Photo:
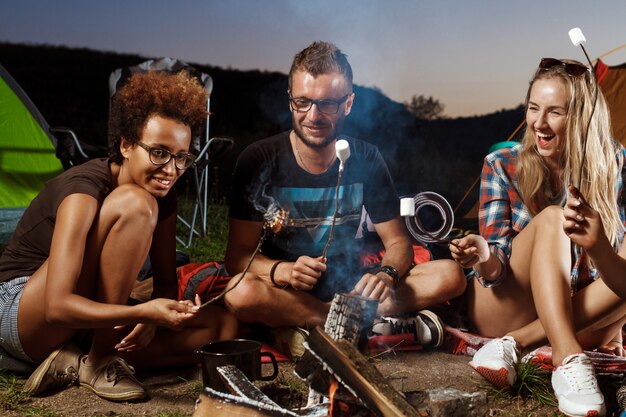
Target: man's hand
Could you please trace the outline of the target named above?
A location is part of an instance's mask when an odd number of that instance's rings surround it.
[[[377,299],[381,303],[391,296],[392,294],[394,283],[393,278],[383,272],[380,272],[376,274],[366,273],[359,281],[356,285],[352,293],[368,298]]]
[[[317,283],[323,272],[325,272],[327,267],[325,263],[326,259],[320,256],[321,257],[314,258],[306,256],[300,256],[292,265],[288,283],[295,289],[305,291],[310,291]]]

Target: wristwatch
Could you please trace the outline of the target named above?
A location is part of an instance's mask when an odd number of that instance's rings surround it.
[[[390,265],[384,265],[379,268],[378,272],[382,272],[386,274],[392,278],[393,280],[394,288],[398,286],[400,278],[398,271],[392,266]]]

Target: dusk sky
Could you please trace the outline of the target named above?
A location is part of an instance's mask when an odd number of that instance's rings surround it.
[[[433,96],[445,106],[444,114],[451,117],[484,114],[516,106],[523,101],[529,79],[541,57],[584,59],[582,51],[571,44],[567,31],[573,27],[581,27],[587,39],[586,48],[592,59],[626,43],[626,0],[591,1],[569,0],[531,0],[521,1],[487,0],[310,0],[189,0],[185,1],[143,0],[110,0],[104,1],[74,0],[1,0],[0,5],[0,41],[58,45],[137,54],[150,58],[168,56],[189,62],[243,70],[256,69],[287,73],[294,54],[315,40],[332,41],[347,54],[352,65],[356,84],[378,88],[393,100],[406,101],[413,95]],[[626,49],[605,58],[608,64],[626,63]]]

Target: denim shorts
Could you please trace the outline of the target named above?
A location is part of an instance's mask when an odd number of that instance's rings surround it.
[[[30,372],[36,367],[36,363],[24,352],[19,338],[18,327],[18,308],[20,299],[25,285],[29,278],[28,276],[16,278],[0,283],[0,368],[10,371],[17,372]]]

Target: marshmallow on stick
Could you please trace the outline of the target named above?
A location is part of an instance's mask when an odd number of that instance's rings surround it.
[[[586,39],[580,28],[576,27],[577,28],[573,28],[568,32],[571,42],[575,45],[573,46],[578,46],[585,43]]]
[[[339,139],[335,144],[336,155],[340,162],[340,170],[343,170],[346,161],[350,156],[350,150],[349,143],[343,139]]]

